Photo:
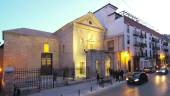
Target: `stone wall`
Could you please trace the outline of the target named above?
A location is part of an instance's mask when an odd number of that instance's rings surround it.
[[[12,33],[4,32],[4,63],[4,67],[8,66],[12,66],[18,68],[40,68],[41,64],[41,54],[43,51],[43,47],[44,43],[48,42],[50,51],[50,53],[53,53],[53,65],[54,67],[58,67],[58,43],[56,39],[54,38],[50,38],[34,36],[22,35],[14,33]]]
[[[59,44],[59,61],[60,67],[64,67],[62,68],[67,67],[74,68],[73,55],[73,27],[72,24],[68,25],[64,27],[53,34],[58,38]]]
[[[47,43],[49,44],[49,52],[52,53],[53,53],[53,68],[58,68],[59,66],[58,60],[59,62],[58,55],[58,42],[56,38],[48,37],[37,36],[27,35],[23,35],[15,33],[9,32],[4,32],[4,56],[3,61],[4,61],[3,65],[5,72],[4,70],[3,81],[3,88],[5,92],[8,92],[12,93],[14,88],[14,80],[15,80],[14,76],[14,72],[7,72],[6,70],[10,68],[13,68],[14,70],[18,68],[26,68],[24,69],[31,68],[40,68],[41,66],[41,53],[43,53],[44,49],[44,44]]]

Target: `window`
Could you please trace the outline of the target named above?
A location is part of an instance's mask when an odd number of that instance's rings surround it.
[[[130,37],[131,36],[127,35],[127,44],[130,44]]]
[[[94,49],[95,47],[95,42],[96,44],[95,40],[95,36],[94,35],[89,33],[88,35],[88,39],[87,44],[88,42],[87,47],[89,49]]]
[[[130,29],[129,31],[129,25],[127,25],[127,31],[129,34]]]
[[[107,42],[107,46],[109,51],[114,51],[114,40],[111,40]]]
[[[99,61],[97,59],[96,61],[96,72],[99,73],[100,71]]]
[[[127,47],[128,52],[130,53],[130,47]]]
[[[92,24],[91,20],[90,22],[89,20],[89,24]]]
[[[149,48],[151,48],[151,41],[149,44]]]
[[[147,50],[145,50],[145,55],[147,58]]]
[[[63,54],[65,51],[65,47],[66,46],[62,45],[62,50]]]
[[[130,40],[127,40],[127,44],[130,44]]]
[[[80,62],[80,74],[85,74],[85,62]]]
[[[49,51],[49,45],[46,41],[46,43],[44,43],[44,53],[48,53]]]
[[[134,28],[134,32],[137,32],[137,30],[138,29]]]

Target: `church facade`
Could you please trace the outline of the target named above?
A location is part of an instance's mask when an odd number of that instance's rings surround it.
[[[87,78],[95,78],[98,72],[104,76],[109,76],[109,69],[114,67],[113,61],[114,59],[114,52],[106,50],[105,35],[107,30],[105,29],[92,12],[88,12],[87,14],[67,24],[55,32],[53,33],[36,30],[24,28],[13,29],[9,30],[5,30],[3,33],[4,43],[2,48],[3,58],[3,79],[2,81],[4,86],[11,85],[12,77],[7,71],[11,70],[15,71],[15,69],[35,68],[39,68],[42,70],[41,73],[43,75],[52,75],[53,69],[57,69],[70,68],[74,69],[74,76],[76,79]]]

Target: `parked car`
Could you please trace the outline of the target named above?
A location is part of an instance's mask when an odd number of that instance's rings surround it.
[[[142,84],[148,81],[148,76],[143,72],[135,72],[133,73],[126,78],[127,82],[127,84],[133,84],[137,85]]]
[[[169,73],[168,68],[166,67],[161,67],[160,69],[156,70],[156,73],[161,75],[165,75]]]
[[[143,72],[148,73],[154,73],[155,71],[153,67],[145,67],[143,70]]]

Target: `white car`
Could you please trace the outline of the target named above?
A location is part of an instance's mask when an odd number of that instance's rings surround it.
[[[168,72],[168,68],[161,68],[155,71],[157,72],[155,73],[159,74],[163,74],[164,75],[168,74],[169,70]]]

